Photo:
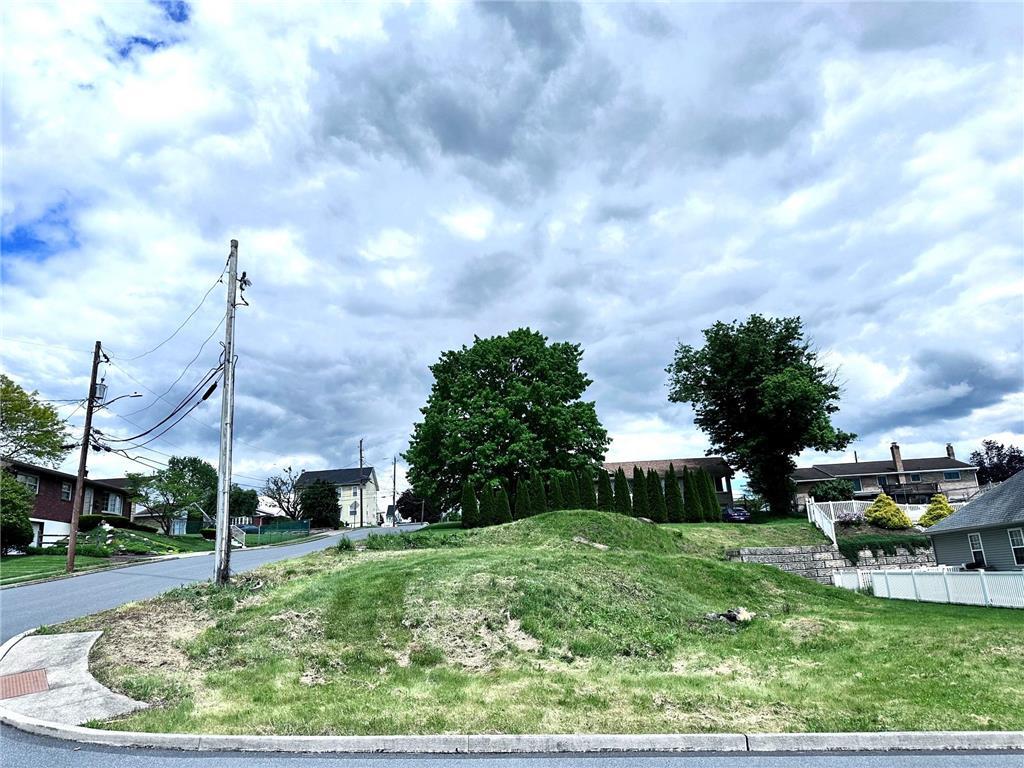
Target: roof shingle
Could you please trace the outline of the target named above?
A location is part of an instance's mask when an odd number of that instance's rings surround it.
[[[997,487],[979,496],[949,516],[927,529],[926,533],[930,536],[943,533],[972,529],[999,527],[1005,525],[1024,524],[1024,471],[1020,471]]]

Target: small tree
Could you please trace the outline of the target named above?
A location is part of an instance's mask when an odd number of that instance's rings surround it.
[[[232,517],[253,517],[259,513],[259,495],[257,491],[253,489],[244,489],[236,484],[232,484],[230,494],[230,512]]]
[[[596,506],[598,510],[611,512],[615,509],[615,500],[610,477],[608,472],[602,468],[599,470]]]
[[[668,521],[666,500],[665,500],[660,477],[654,469],[648,471],[646,479],[649,511],[651,519],[657,523],[664,523]]]
[[[0,554],[6,555],[13,551],[22,551],[32,543],[34,532],[29,518],[34,505],[34,499],[31,492],[23,483],[19,482],[7,471],[0,470]]]
[[[508,493],[501,483],[494,492],[494,502],[495,524],[502,524],[511,523],[513,520]]]
[[[628,516],[632,516],[632,504],[629,486],[624,470],[620,466],[616,472],[615,476],[614,491],[614,499],[615,511]]]
[[[926,528],[934,525],[954,512],[947,498],[944,494],[936,494],[931,497],[929,506],[926,511],[919,520],[918,525]]]
[[[592,510],[597,508],[597,501],[595,493],[595,485],[592,471],[588,467],[578,473],[577,477],[580,495],[580,504],[582,509],[587,509]]]
[[[295,485],[302,472],[295,473],[289,465],[280,475],[268,477],[262,490],[262,494],[273,501],[286,516],[297,521],[301,515],[301,511],[299,503],[299,491]]]
[[[550,480],[551,484],[551,506],[552,510],[565,510],[567,503],[565,497],[564,490],[561,478],[560,473],[553,473]]]
[[[337,493],[333,485],[323,480],[317,480],[303,488],[300,497],[300,502],[303,519],[309,520],[312,528],[338,528],[340,524],[340,512]]]
[[[462,514],[462,528],[474,528],[479,526],[480,522],[480,515],[476,495],[471,483],[467,482],[463,485],[462,504],[461,510]]]
[[[905,513],[885,492],[879,494],[865,512],[864,517],[865,521],[878,527],[897,530],[903,530],[911,527],[912,523]]]
[[[854,497],[854,489],[853,485],[850,481],[840,478],[833,478],[816,484],[811,494],[816,501],[827,502],[834,502],[852,500]]]
[[[671,462],[665,480],[665,498],[668,521],[674,523],[680,523],[685,520],[683,499],[679,484],[679,479],[674,470],[674,467]]]
[[[565,489],[567,508],[572,509],[580,509],[582,506],[579,488],[576,476],[572,473],[566,473],[563,477],[563,484]]]
[[[489,485],[485,485],[482,489],[480,494],[478,524],[479,527],[487,527],[495,524],[495,518],[493,488]]]
[[[534,471],[531,476],[529,486],[531,497],[531,514],[535,515],[544,513],[549,511],[547,496],[545,490],[545,485],[542,477],[538,472]]]
[[[633,516],[639,518],[650,518],[646,486],[646,478],[643,470],[634,465],[632,480],[632,494]]]
[[[700,522],[703,518],[703,506],[697,485],[696,473],[684,465],[683,474],[683,490],[684,518],[685,522]]]
[[[530,484],[528,479],[524,478],[519,480],[515,495],[515,503],[514,516],[516,520],[520,520],[530,516]]]
[[[710,522],[720,522],[721,514],[721,508],[719,504],[714,482],[707,470],[700,469],[704,500],[703,509],[703,519]]]

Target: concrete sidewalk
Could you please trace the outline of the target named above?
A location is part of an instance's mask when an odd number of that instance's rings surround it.
[[[11,713],[65,725],[75,725],[122,715],[149,706],[111,691],[99,683],[88,671],[89,650],[101,634],[101,631],[52,635],[27,635],[8,645],[6,652],[0,660],[0,706]]]

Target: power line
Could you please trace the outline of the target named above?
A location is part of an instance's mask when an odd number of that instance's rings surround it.
[[[79,354],[92,355],[92,351],[87,351],[83,349],[78,349],[65,346],[45,343],[5,336],[0,339],[0,341],[17,343],[46,348],[62,350]]]
[[[142,358],[154,352],[159,349],[175,337],[199,310],[203,305],[216,286],[222,282],[223,275],[227,268],[226,263],[218,277],[203,296],[200,302],[168,337],[148,351],[134,357],[128,358],[124,358],[124,362],[131,362]]]
[[[174,407],[168,415],[148,429],[139,434],[124,438],[104,437],[107,442],[127,442],[141,438],[152,432],[175,416],[198,391],[204,385],[216,374],[216,371],[211,371]],[[186,413],[190,412],[201,403],[208,399],[218,385],[215,380],[200,399]]]

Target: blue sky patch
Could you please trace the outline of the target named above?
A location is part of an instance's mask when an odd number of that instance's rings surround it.
[[[143,47],[150,51],[154,51],[166,45],[165,41],[156,40],[142,36],[130,36],[123,41],[117,52],[120,57],[125,59],[130,57],[135,47]]]
[[[185,23],[190,19],[191,9],[189,3],[179,0],[155,0],[155,4],[163,9],[167,18],[176,23]]]
[[[45,215],[34,221],[14,227],[8,231],[6,225],[0,240],[0,251],[6,257],[19,256],[42,260],[54,252],[70,247],[78,247],[77,238],[69,220],[66,203],[62,203],[49,209]]]

